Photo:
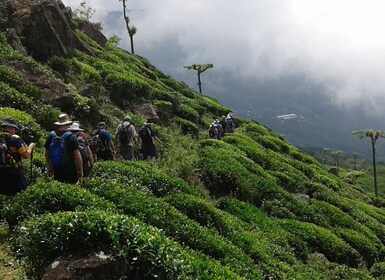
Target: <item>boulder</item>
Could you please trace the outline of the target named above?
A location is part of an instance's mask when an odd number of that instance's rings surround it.
[[[158,123],[159,121],[159,117],[153,105],[148,103],[145,103],[136,107],[136,113],[144,118],[148,119],[147,120],[147,122],[151,122]]]
[[[84,33],[90,38],[96,42],[101,46],[104,47],[106,44],[108,40],[107,39],[102,32],[100,32],[94,23],[92,23],[88,21],[83,21],[78,24],[79,29]]]
[[[310,204],[311,200],[310,196],[305,194],[293,194],[294,197],[306,203],[306,204]]]
[[[106,254],[102,251],[91,253],[58,258],[48,266],[42,280],[81,280],[83,279],[102,280],[135,279],[134,272],[130,271],[130,267],[123,258],[111,253]]]
[[[80,39],[75,33],[71,25],[71,13],[60,0],[8,0],[8,4],[12,17],[12,24],[24,47],[31,56],[40,61],[44,61],[53,55],[64,56],[73,56],[76,48],[88,54],[93,55],[92,51],[89,45]]]

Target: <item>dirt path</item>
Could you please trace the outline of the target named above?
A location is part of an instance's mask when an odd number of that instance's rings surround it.
[[[10,252],[8,247],[6,246],[5,242],[8,237],[8,230],[7,225],[0,224],[0,279],[5,280],[19,280],[23,279],[22,275],[23,275],[22,271],[18,263],[13,257]]]

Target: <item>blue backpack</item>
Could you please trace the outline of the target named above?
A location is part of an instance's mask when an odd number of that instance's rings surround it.
[[[65,141],[73,134],[71,132],[67,132],[60,137],[56,135],[55,131],[50,132],[50,137],[52,138],[51,143],[49,149],[49,157],[52,165],[54,169],[59,169],[63,168],[67,165],[69,158],[68,152],[66,149]]]

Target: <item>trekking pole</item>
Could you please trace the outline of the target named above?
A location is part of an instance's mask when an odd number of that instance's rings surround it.
[[[32,184],[33,168],[33,150],[31,151],[30,160],[30,183]]]

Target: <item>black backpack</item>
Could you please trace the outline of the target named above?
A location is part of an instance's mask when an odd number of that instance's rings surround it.
[[[0,168],[2,168],[7,167],[7,168],[16,166],[16,162],[6,142],[6,138],[11,136],[1,135],[0,136]]]
[[[142,127],[139,131],[139,135],[144,145],[145,144],[153,144],[153,139],[152,135],[153,133],[151,129],[152,128],[146,127]]]
[[[122,123],[120,128],[118,136],[120,144],[124,145],[129,143],[132,137],[132,133],[130,128],[131,124],[125,125]]]

